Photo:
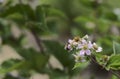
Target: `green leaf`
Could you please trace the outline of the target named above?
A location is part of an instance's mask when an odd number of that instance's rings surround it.
[[[80,63],[75,63],[74,67],[73,68],[73,69],[80,68],[84,69],[88,64],[88,62],[78,62]]]
[[[49,57],[49,56],[44,55],[31,51],[32,52],[28,51],[30,52],[23,51],[25,52],[19,53],[23,58],[24,56],[25,60],[15,60],[13,59],[3,62],[0,68],[0,73],[7,73],[13,70],[20,69],[21,71],[21,69],[25,70],[29,70],[33,69],[39,72],[43,69],[44,69],[46,64],[47,64]]]
[[[52,8],[49,8],[49,15],[52,16],[61,17],[59,18],[67,19],[67,16],[64,14],[65,13],[60,10]]]
[[[0,26],[1,30],[0,28],[0,33],[2,37],[4,40],[8,38],[10,35],[11,37],[11,30],[10,23],[7,21],[3,19],[0,19]]]
[[[112,50],[113,52],[113,43],[111,42],[115,39],[111,38],[114,36],[107,35],[107,36],[100,38],[97,40],[100,45],[101,43],[101,45],[104,49],[103,48],[103,52],[100,53],[104,54],[108,54],[107,55],[113,54]]]
[[[92,18],[88,16],[87,17],[85,16],[79,16],[77,17],[73,20],[77,23],[85,23],[89,21],[94,21],[94,18]]]
[[[63,71],[56,69],[52,70],[48,70],[51,72],[49,73],[50,79],[68,79],[68,74],[67,74]]]
[[[48,62],[49,56],[47,55],[42,55],[42,54],[38,52],[33,49],[22,49],[24,48],[17,50],[19,55],[21,55],[25,60],[28,64],[29,65],[31,65],[28,67],[31,67],[36,70],[38,71],[44,68],[47,62]]]
[[[38,27],[45,31],[48,30],[46,18],[46,10],[44,6],[37,6],[36,11],[35,9],[36,14],[36,18],[37,22],[40,22],[36,25],[38,25]]]
[[[117,21],[118,19],[116,15],[111,11],[107,12],[106,11],[105,18],[106,18],[112,21]]]
[[[110,24],[109,20],[108,20],[101,18],[95,21],[97,21],[97,27],[99,32],[102,33],[106,33],[109,29]],[[102,26],[102,27],[101,28],[101,26]],[[103,29],[103,27],[104,27],[104,28]]]
[[[102,67],[106,67],[107,63],[108,63],[109,59],[110,56],[100,54],[96,54],[95,56],[98,64],[102,66]]]
[[[114,41],[113,44],[113,50],[114,54],[120,54],[120,44]]]
[[[7,73],[18,68],[24,64],[24,62],[16,59],[9,59],[11,60],[4,61],[1,65],[0,69],[0,73]]]
[[[22,15],[19,13],[14,13],[9,15],[5,18],[11,20],[12,20],[12,21],[17,23],[18,24],[22,26],[25,24],[25,20],[23,16],[24,15]]]
[[[1,14],[0,16],[2,17],[6,17],[12,14],[17,13],[18,13],[22,14],[25,20],[33,20],[31,21],[35,20],[35,14],[33,10],[29,5],[25,4],[16,4],[15,6],[11,6],[8,8],[2,13]]]
[[[64,45],[63,47],[59,42],[51,41],[44,41],[44,43],[47,48],[49,53],[53,54],[60,62],[65,68],[69,68],[72,69],[74,64],[74,60],[71,54],[64,49]]]
[[[33,61],[30,63],[33,63],[33,65],[37,72],[38,71],[39,71],[43,69],[48,62],[49,56],[47,56],[40,54],[35,54],[34,57]]]
[[[102,56],[104,55],[98,54],[95,55],[97,62],[101,65],[105,64],[104,63],[102,60]]]
[[[112,69],[115,70],[120,70],[120,55],[113,55],[111,56],[110,57],[110,58],[108,62],[107,61],[106,69],[108,70]]]

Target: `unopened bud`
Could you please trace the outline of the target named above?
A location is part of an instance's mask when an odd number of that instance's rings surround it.
[[[109,60],[109,56],[105,55],[103,57],[103,61],[105,62]]]
[[[80,40],[80,37],[74,37],[74,41],[77,42]]]

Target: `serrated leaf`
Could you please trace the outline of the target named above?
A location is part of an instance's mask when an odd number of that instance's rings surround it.
[[[120,55],[113,55],[111,56],[110,57],[110,58],[108,62],[107,63],[106,68],[107,70],[111,69],[116,70],[120,70]]]

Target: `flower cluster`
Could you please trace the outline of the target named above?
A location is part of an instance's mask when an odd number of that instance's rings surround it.
[[[88,35],[83,36],[85,37],[79,38],[81,37],[76,37],[73,39],[69,39],[67,45],[66,43],[65,49],[69,51],[74,51],[76,52],[72,55],[75,57],[75,61],[78,62],[82,62],[86,61],[86,56],[88,56],[92,54],[92,52],[95,52],[93,51],[97,52],[101,52],[102,51],[102,47],[99,47],[96,43],[92,43],[92,42],[87,39],[89,39]]]

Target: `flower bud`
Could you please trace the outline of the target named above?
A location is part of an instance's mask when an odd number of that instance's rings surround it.
[[[74,37],[74,41],[76,42],[80,41],[80,37]]]

